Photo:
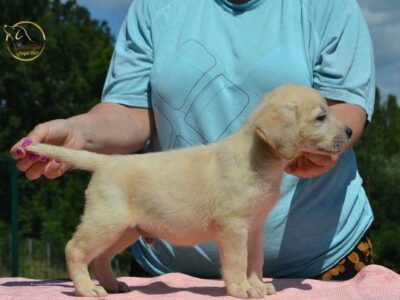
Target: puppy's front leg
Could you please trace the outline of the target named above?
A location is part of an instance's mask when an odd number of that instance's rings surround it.
[[[248,230],[246,222],[239,220],[231,220],[221,225],[218,235],[218,240],[217,240],[220,250],[222,270],[222,274],[229,294],[235,297],[247,299],[248,298],[263,298],[264,295],[257,290],[249,283],[246,272],[247,270],[247,246]]]
[[[251,285],[256,289],[260,291],[264,295],[268,295],[276,293],[275,289],[272,283],[267,283],[263,281],[263,273],[264,253],[263,249],[264,245],[264,229],[262,223],[260,227],[259,225],[255,230],[249,232],[248,245],[248,266],[247,271],[248,279]]]

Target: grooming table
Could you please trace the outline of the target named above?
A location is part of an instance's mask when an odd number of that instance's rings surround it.
[[[364,300],[369,299],[394,300],[400,300],[400,275],[382,266],[370,265],[365,268],[351,280],[339,282],[327,282],[309,279],[273,279],[278,294],[267,297],[269,300],[288,299],[300,300],[305,299],[332,300],[343,299],[347,300],[356,299]],[[227,295],[222,281],[201,279],[178,273],[173,273],[151,278],[122,277],[118,279],[126,282],[131,288],[131,293],[110,295],[104,299],[108,299],[205,299],[219,298],[224,299],[235,299]],[[94,299],[92,298],[78,298],[74,296],[74,289],[71,281],[18,278],[0,278],[0,300],[9,300],[24,299],[28,300],[65,299]]]

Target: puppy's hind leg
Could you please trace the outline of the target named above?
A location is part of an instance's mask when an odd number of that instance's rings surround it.
[[[90,188],[87,191],[87,200],[84,213],[81,223],[78,227],[72,239],[67,243],[66,250],[66,258],[69,274],[75,286],[75,292],[77,296],[99,297],[103,297],[108,294],[102,286],[96,286],[89,276],[88,265],[93,259],[101,254],[118,241],[130,224],[130,220],[129,209],[123,205],[124,201],[118,201],[118,198],[123,196],[115,192],[109,200],[110,192],[102,193]]]
[[[113,274],[111,266],[111,260],[115,255],[120,253],[138,239],[140,235],[134,228],[127,228],[117,242],[93,260],[90,266],[96,277],[101,285],[105,288],[108,293],[124,293],[129,292],[129,287],[123,282],[117,280]]]
[[[91,231],[85,228],[91,226],[84,222],[83,222],[71,240],[67,244],[65,250],[68,269],[71,280],[74,282],[75,290],[75,294],[78,296],[93,297],[103,297],[107,296],[106,290],[101,286],[96,286],[89,276],[88,266],[94,257],[98,256],[100,252],[104,251],[109,245],[110,240],[91,234],[86,234]],[[115,242],[119,237],[123,230],[117,232],[111,231],[107,231],[108,228],[101,228],[98,230],[103,230],[110,236],[111,242]]]

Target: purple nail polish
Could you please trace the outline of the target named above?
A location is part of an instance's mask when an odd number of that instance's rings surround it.
[[[30,151],[28,158],[29,156],[29,160],[34,161],[38,159],[39,157],[39,155],[35,153],[31,152]]]
[[[45,156],[41,156],[40,159],[41,162],[46,163],[49,161],[49,158]]]
[[[20,157],[24,156],[24,151],[22,149],[18,148],[16,151],[16,154]]]
[[[24,147],[31,145],[32,145],[32,141],[28,139],[27,139],[23,142],[22,146],[26,146]]]

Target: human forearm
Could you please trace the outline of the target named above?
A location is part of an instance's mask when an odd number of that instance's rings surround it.
[[[134,108],[112,103],[99,103],[87,113],[69,118],[68,121],[81,132],[84,143],[83,147],[87,150],[97,152],[115,154],[123,154],[135,152],[141,149],[150,137],[153,120],[151,110],[140,108]]]
[[[36,126],[30,133],[15,144],[10,150],[10,154],[17,162],[17,166],[20,171],[25,172],[26,177],[32,180],[39,178],[42,175],[50,179],[57,178],[70,168],[69,164],[50,159],[40,158],[36,155],[32,153],[30,154],[25,151],[23,146],[27,143],[45,143],[63,146],[74,149],[84,149],[101,153],[123,154],[138,151],[144,146],[150,135],[153,122],[152,119],[151,111],[146,109],[132,108],[116,104],[106,103],[100,103],[87,113],[72,117],[68,119],[58,119],[42,123]]]

